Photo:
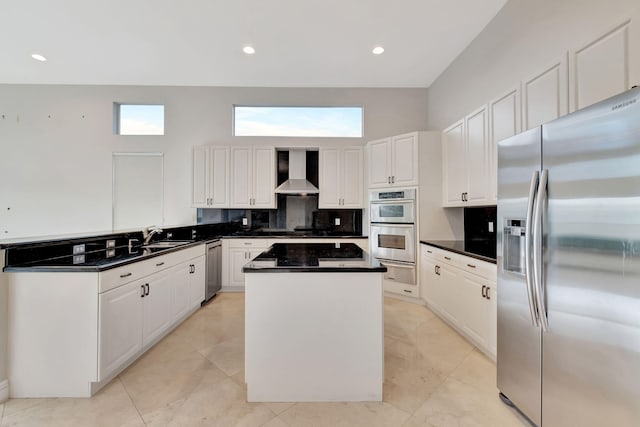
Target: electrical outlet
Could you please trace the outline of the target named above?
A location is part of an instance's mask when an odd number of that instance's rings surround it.
[[[248,224],[248,219],[245,217],[243,217],[242,220],[242,224],[243,226],[247,226]]]
[[[106,248],[115,248],[116,245],[116,241],[114,240],[107,240],[106,243]]]
[[[492,222],[488,222],[488,232],[493,233],[494,231],[494,223]]]
[[[340,225],[340,218],[338,217],[336,217],[334,221],[335,225],[338,226]]]
[[[78,245],[74,245],[73,248],[73,253],[74,255],[78,254],[82,254],[85,253],[85,244],[80,244]]]
[[[167,233],[166,237],[167,239],[171,239],[173,236],[174,235],[170,232],[168,233]]]

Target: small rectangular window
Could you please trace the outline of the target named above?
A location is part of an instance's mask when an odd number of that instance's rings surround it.
[[[164,135],[164,105],[136,104],[119,104],[117,102],[114,106],[114,129],[116,134],[123,135]]]
[[[358,138],[363,136],[363,107],[272,107],[234,106],[234,135],[239,136],[317,137],[337,137]]]

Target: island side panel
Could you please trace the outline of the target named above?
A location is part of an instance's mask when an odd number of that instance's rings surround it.
[[[383,273],[304,273],[286,272],[282,273],[246,273],[245,320],[245,373],[248,401],[381,401],[383,381]]]

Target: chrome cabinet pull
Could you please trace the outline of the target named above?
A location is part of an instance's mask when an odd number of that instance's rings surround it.
[[[130,276],[133,274],[131,272],[124,274],[120,275],[120,278],[125,278]]]
[[[145,284],[146,290],[146,291],[145,295],[148,296],[150,292],[150,287],[148,283]]]
[[[164,262],[159,262],[161,263],[156,263],[156,266],[159,267],[165,264]]]
[[[476,266],[471,264],[467,264],[468,267],[472,268],[476,268]]]
[[[145,286],[143,285],[139,286],[141,287],[141,293],[140,297],[143,298],[144,298],[145,294]]]
[[[491,287],[487,286],[486,289],[485,295],[487,300],[490,300],[491,299],[489,294],[490,288]]]
[[[449,260],[450,262],[451,258],[450,257],[446,256],[445,256],[444,257],[445,260]]]

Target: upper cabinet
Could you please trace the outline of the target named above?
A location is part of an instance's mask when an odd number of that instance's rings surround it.
[[[541,72],[526,80],[522,83],[523,121],[523,129],[528,130],[566,114],[568,113],[567,86],[567,63],[566,58],[562,58]]]
[[[225,146],[199,146],[193,148],[192,155],[192,207],[205,208],[224,208],[229,207],[229,149]]]
[[[369,142],[367,145],[368,159],[368,184],[369,188],[397,187],[417,186],[419,180],[418,157],[418,146],[419,133],[415,132]]]
[[[569,67],[571,84],[569,88],[569,111],[574,111],[610,97],[631,88],[630,74],[631,54],[630,42],[634,40],[632,36],[631,21],[627,21],[613,29],[589,41],[579,48],[569,53]]]
[[[497,145],[499,141],[515,135],[520,132],[520,92],[518,88],[514,88],[502,96],[494,100],[489,103],[489,138],[490,142],[489,146],[490,150],[489,162],[490,178],[490,191],[489,198],[493,205],[497,202]]]
[[[276,197],[274,192],[276,185],[276,172],[275,149],[271,147],[231,147],[231,182],[230,191],[231,195],[230,208],[276,208]]]
[[[443,206],[458,206],[485,205],[490,203],[489,177],[490,165],[489,157],[490,153],[488,134],[488,126],[487,109],[485,105],[469,115],[463,120],[457,122],[443,131]]]
[[[343,208],[356,209],[363,208],[364,177],[363,166],[363,152],[362,147],[329,148],[319,148],[319,192],[318,207],[322,209],[339,209]]]

